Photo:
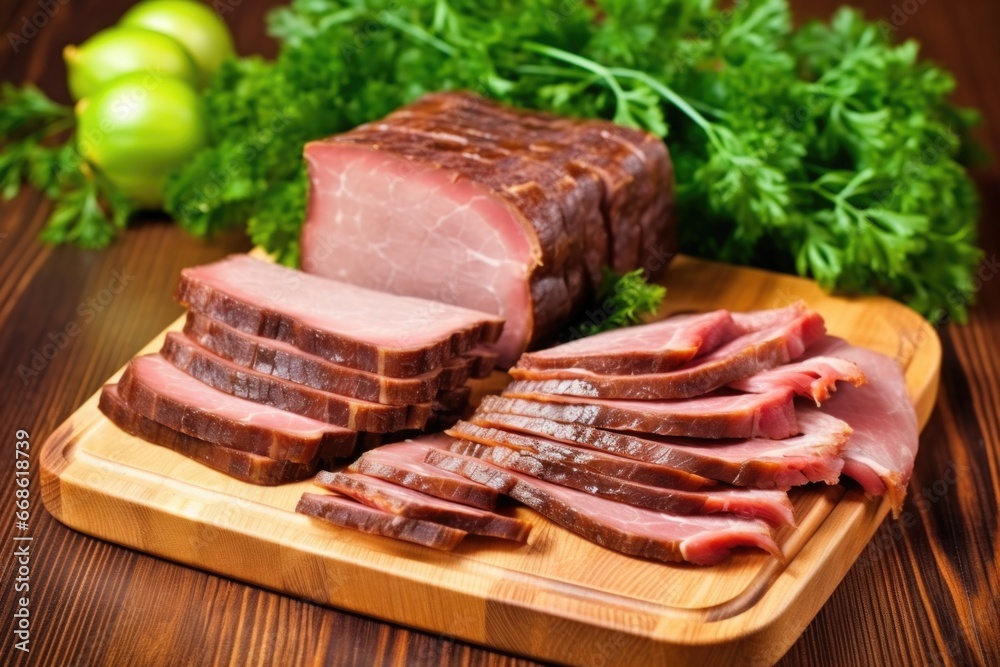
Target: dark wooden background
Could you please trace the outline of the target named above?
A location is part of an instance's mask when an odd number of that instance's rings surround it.
[[[944,364],[939,406],[924,433],[907,504],[910,528],[888,522],[784,660],[786,665],[1000,664],[1000,580],[997,507],[1000,496],[1000,280],[996,279],[1000,234],[1000,171],[996,162],[975,172],[983,195],[983,245],[992,261],[968,326],[943,326]],[[31,662],[38,665],[295,664],[532,664],[524,660],[308,603],[171,563],[78,534],[57,523],[41,508],[36,460],[33,456]],[[98,253],[42,245],[36,240],[50,205],[32,191],[0,207],[0,349],[4,371],[0,379],[0,506],[12,510],[15,430],[29,430],[35,453],[51,431],[147,341],[181,313],[170,295],[180,270],[249,247],[237,234],[205,243],[187,237],[165,221],[145,221],[112,247]],[[897,21],[901,35],[921,40],[925,54],[955,72],[959,82],[958,101],[981,108],[987,123],[979,135],[994,156],[1000,156],[1000,39],[1000,2],[993,0],[857,0],[871,17]],[[33,81],[60,100],[67,99],[61,49],[118,20],[128,0],[68,0],[17,54],[6,36],[39,10],[39,0],[5,0],[0,7],[0,74],[4,81]],[[262,29],[267,0],[230,0],[229,20],[241,54],[274,52]],[[15,370],[71,322],[81,323],[81,331],[26,385]],[[2,627],[9,628],[13,607],[10,511],[0,522],[3,549]],[[90,319],[77,310],[108,286],[116,270],[135,277]],[[798,17],[827,16],[839,2],[797,0]],[[0,665],[24,658],[12,653],[12,635],[6,629],[0,637]],[[917,504],[913,499],[926,487],[931,499]]]

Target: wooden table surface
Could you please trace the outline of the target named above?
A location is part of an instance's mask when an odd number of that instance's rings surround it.
[[[5,367],[0,393],[1,506],[14,509],[14,433],[24,428],[32,442],[31,579],[31,663],[40,665],[167,664],[534,664],[522,659],[319,606],[178,565],[84,536],[57,523],[41,507],[35,455],[47,435],[136,351],[182,311],[170,298],[180,269],[249,248],[238,233],[205,243],[188,237],[163,220],[141,222],[112,247],[97,253],[42,245],[36,239],[50,206],[32,191],[0,207],[0,351]],[[1000,489],[1000,240],[1000,169],[996,162],[975,172],[983,197],[983,282],[969,324],[940,326],[945,359],[938,407],[923,435],[903,520],[886,524],[785,659],[786,665],[1000,664],[1000,569],[997,556]],[[1000,157],[1000,89],[995,80],[1000,54],[1000,4],[994,0],[867,0],[860,3],[870,16],[896,22],[900,34],[920,39],[927,54],[957,74],[959,101],[982,109],[987,123],[979,135],[994,156]],[[66,98],[61,49],[116,21],[130,1],[115,0],[51,0],[56,9],[47,25],[15,53],[6,37],[0,43],[0,74],[4,81],[33,81],[60,100]],[[263,35],[263,18],[270,2],[242,0],[227,14],[241,54],[274,51]],[[13,611],[13,520],[0,523],[4,540],[2,625],[9,629]],[[0,25],[16,33],[39,8],[38,0],[6,0],[0,8]],[[53,340],[62,347],[37,375],[24,381],[15,370]],[[798,0],[799,16],[826,16],[838,2]],[[23,661],[8,630],[1,635],[0,664]]]

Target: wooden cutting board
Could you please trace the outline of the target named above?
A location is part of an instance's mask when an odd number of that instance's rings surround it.
[[[812,486],[792,492],[798,526],[779,531],[785,564],[761,553],[743,552],[714,567],[661,564],[615,553],[573,535],[521,506],[506,510],[535,524],[530,543],[519,545],[469,536],[453,554],[335,527],[294,513],[293,509],[302,492],[319,490],[308,481],[271,489],[245,484],[120,431],[98,411],[96,393],[47,440],[41,453],[43,500],[50,513],[67,526],[97,537],[294,596],[539,659],[584,665],[657,664],[766,665],[783,656],[832,593],[889,511],[888,502],[867,499],[857,486]],[[801,299],[823,314],[830,332],[897,358],[905,367],[909,390],[922,426],[932,410],[939,381],[941,346],[933,328],[914,312],[891,300],[880,298],[846,299],[826,295],[810,280],[681,257],[674,262],[665,281],[669,289],[663,314],[724,308],[739,310],[779,307]],[[507,375],[498,373],[478,387],[480,393],[502,387]],[[156,351],[164,335],[150,342],[141,353]]]

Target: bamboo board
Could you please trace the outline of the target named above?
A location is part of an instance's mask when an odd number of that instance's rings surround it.
[[[812,486],[792,492],[798,528],[784,528],[777,536],[786,560],[784,564],[762,553],[742,552],[711,568],[646,561],[606,550],[556,526],[526,508],[510,506],[508,511],[535,524],[530,543],[523,546],[470,536],[451,554],[337,527],[293,513],[300,494],[318,489],[307,481],[270,489],[245,484],[120,431],[98,411],[96,393],[47,440],[41,453],[43,500],[50,513],[67,526],[106,540],[294,596],[539,659],[582,665],[655,664],[766,665],[774,662],[787,651],[840,582],[888,512],[888,502],[866,499],[859,488]],[[778,307],[802,299],[823,314],[830,332],[894,357],[902,363],[921,426],[926,423],[935,402],[941,360],[940,343],[932,327],[911,310],[884,298],[847,299],[828,296],[809,280],[679,256],[664,279],[669,290],[662,315],[724,307],[734,311]],[[501,387],[507,376],[497,373],[478,388],[482,393]],[[163,333],[141,352],[153,352],[161,346]]]

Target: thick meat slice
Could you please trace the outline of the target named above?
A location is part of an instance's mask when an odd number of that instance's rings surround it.
[[[810,356],[795,363],[787,364],[729,384],[730,388],[749,393],[766,393],[778,390],[788,389],[803,397],[812,399],[818,406],[830,398],[836,387],[838,381],[848,382],[857,387],[865,384],[865,377],[856,364],[846,360],[830,356]]]
[[[701,491],[688,491],[642,484],[612,477],[568,464],[544,460],[527,451],[460,440],[451,446],[451,451],[484,460],[503,468],[627,504],[682,515],[727,513],[762,519],[773,525],[794,525],[791,504],[786,493],[780,491],[731,488],[712,489]]]
[[[782,556],[767,524],[762,521],[729,515],[695,515],[683,516],[631,506],[541,480],[524,474],[500,468],[484,461],[441,450],[431,450],[427,461],[448,470],[456,472],[511,496],[567,529],[604,547],[632,555],[664,561],[686,561],[702,565],[715,564],[726,558],[735,547],[744,546],[759,548],[778,558]]]
[[[445,500],[377,478],[357,473],[343,473],[320,471],[315,480],[316,484],[354,499],[363,504],[397,515],[430,521],[480,535],[525,542],[531,528],[530,524],[520,520]]]
[[[339,136],[306,145],[305,153],[311,180],[309,207],[301,241],[304,270],[380,290],[403,293],[496,312],[508,321],[498,348],[500,365],[511,366],[528,344],[556,332],[587,299],[603,262],[623,271],[639,267],[643,243],[667,259],[677,245],[670,210],[673,174],[665,146],[656,137],[601,121],[576,121],[509,109],[464,93],[430,95],[380,120]],[[421,267],[411,261],[415,247],[422,258]]]
[[[348,470],[387,480],[438,498],[488,510],[494,509],[497,499],[496,491],[459,475],[442,470],[423,462],[430,449],[447,449],[455,440],[441,433],[382,446],[366,452],[351,465]]]
[[[469,361],[469,374],[472,378],[481,379],[489,377],[492,372],[497,365],[498,355],[495,350],[488,346],[480,346],[471,350],[460,358]],[[453,385],[449,386],[443,383],[446,388],[453,388],[458,385]]]
[[[734,485],[756,488],[784,490],[811,482],[837,483],[844,464],[840,456],[852,429],[844,422],[814,409],[799,407],[796,418],[803,434],[782,440],[757,439],[708,441],[638,435],[599,429],[579,424],[508,414],[479,412],[471,419],[479,424],[544,436],[561,442],[684,471]]]
[[[393,377],[413,377],[437,369],[446,360],[497,339],[502,328],[502,320],[494,316],[438,302],[375,292],[352,285],[326,279],[242,255],[234,255],[217,263],[183,270],[175,296],[181,304],[249,334],[277,339],[338,364]]]
[[[797,307],[783,309],[784,317],[767,328],[742,335],[708,354],[697,358],[671,372],[627,375],[605,375],[575,368],[540,370],[512,369],[511,373],[517,380],[508,387],[507,392],[513,395],[554,394],[569,396],[648,400],[689,398],[705,394],[727,384],[778,366],[802,355],[808,345],[820,339],[825,333],[824,321],[817,313]]]
[[[691,399],[667,401],[639,401],[579,398],[531,393],[484,397],[480,410],[509,413],[611,429],[675,436],[703,438],[785,438],[798,433],[791,391],[780,391],[767,394],[712,394]]]
[[[827,337],[812,352],[819,356],[832,356],[857,364],[869,382],[863,387],[844,387],[824,405],[824,411],[847,422],[854,429],[842,455],[845,461],[843,472],[860,483],[866,493],[876,496],[888,494],[896,517],[901,512],[919,444],[919,427],[914,407],[909,398],[904,371],[895,360],[877,352],[851,345],[839,338]]]
[[[143,416],[128,407],[118,392],[118,385],[111,384],[103,387],[99,401],[99,408],[112,422],[125,431],[148,442],[168,448],[237,479],[253,484],[271,486],[308,478],[317,470],[318,457],[306,462],[296,462],[271,458],[211,443],[186,435]]]
[[[179,332],[169,332],[160,353],[178,368],[208,385],[228,394],[357,431],[387,433],[409,428],[419,429],[424,427],[431,414],[431,404],[409,406],[389,406],[319,390],[240,366],[213,353]]]
[[[296,505],[296,512],[318,518],[339,526],[356,529],[366,533],[390,537],[442,550],[452,550],[465,536],[467,532],[429,521],[405,517],[370,507],[340,496],[305,493]]]
[[[701,354],[705,354],[743,333],[736,324],[728,311],[718,310],[703,314],[677,316],[655,323],[618,329],[583,338],[557,346],[522,355],[512,373],[516,377],[531,377],[527,374],[519,375],[520,371],[534,371],[576,369],[610,375],[627,375],[641,373],[660,373],[673,370]]]
[[[247,334],[201,314],[189,311],[183,332],[199,344],[223,358],[250,369],[318,389],[387,405],[402,405],[431,402],[440,390],[444,367],[412,378],[393,378],[335,364],[317,356],[306,353],[291,345],[277,340]],[[448,363],[469,367],[478,361],[471,358],[464,363],[457,359]],[[462,373],[458,370],[453,377],[461,377]],[[461,378],[458,385],[465,383]]]
[[[132,359],[118,385],[120,395],[131,409],[145,417],[172,429],[205,441],[276,459],[285,459],[298,462],[311,462],[317,454],[328,459],[347,456],[354,450],[356,432],[221,392],[184,373],[160,355],[153,354]]]
[[[443,391],[437,395],[432,405],[434,411],[437,415],[459,413],[465,410],[468,405],[471,394],[471,387],[465,386],[454,389]]]
[[[615,478],[638,483],[690,491],[704,490],[718,485],[714,480],[677,469],[606,453],[598,450],[581,448],[534,435],[514,432],[481,424],[477,414],[469,422],[461,421],[448,431],[448,435],[489,446],[501,446],[530,453],[540,460],[585,469]],[[485,424],[491,423],[490,415],[486,415]]]

